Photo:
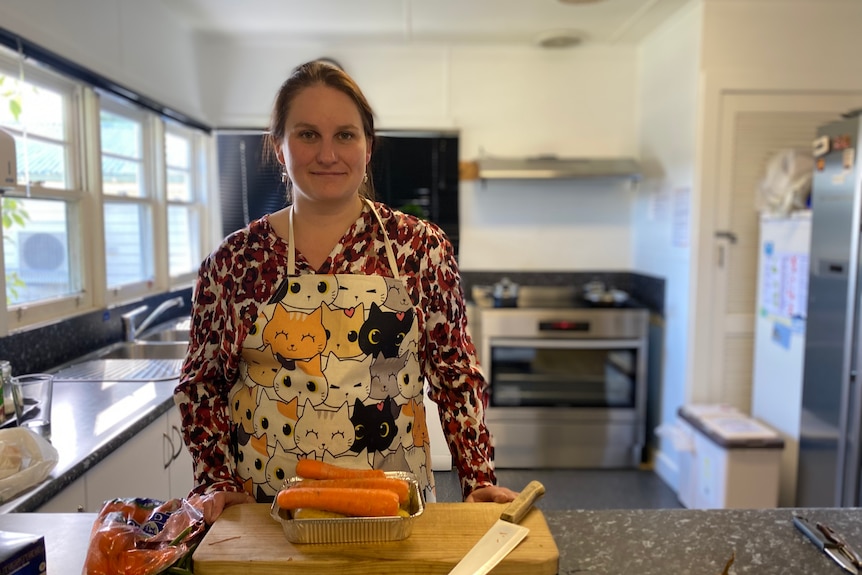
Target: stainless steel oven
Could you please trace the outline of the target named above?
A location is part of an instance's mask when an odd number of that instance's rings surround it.
[[[490,401],[485,418],[495,440],[497,467],[504,468],[634,467],[641,462],[645,441],[647,344],[649,311],[635,306],[596,307],[572,299],[565,307],[557,300],[548,308],[535,301],[528,307],[479,309],[474,336],[478,336],[480,362],[490,383]]]

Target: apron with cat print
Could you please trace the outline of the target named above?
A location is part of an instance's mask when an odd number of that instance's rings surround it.
[[[292,209],[290,215],[288,273],[270,301],[260,307],[255,324],[243,342],[238,381],[229,393],[237,477],[258,501],[271,501],[286,479],[295,475],[296,462],[301,458],[314,459],[350,468],[372,468],[390,471],[408,471],[416,475],[425,500],[434,502],[434,488],[423,396],[424,391],[418,356],[418,329],[416,315],[382,221],[372,203],[367,201],[382,230],[388,261],[394,277],[345,274],[296,274]]]

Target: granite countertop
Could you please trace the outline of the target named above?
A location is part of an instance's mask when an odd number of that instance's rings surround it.
[[[173,407],[173,391],[177,380],[148,382],[114,381],[74,381],[56,380],[54,384],[52,411],[52,430],[50,440],[59,453],[59,461],[45,481],[0,506],[0,513],[33,511],[52,498],[86,471]]]
[[[597,510],[546,511],[545,516],[560,552],[559,575],[588,573],[626,575],[721,575],[729,558],[735,558],[727,574],[789,575],[818,573],[840,575],[842,570],[809,542],[793,525],[791,520],[793,509],[763,510]],[[53,574],[59,564],[69,573],[80,573],[89,539],[89,531],[97,514],[58,514],[26,513],[0,515],[0,530],[30,533],[46,536],[48,572]],[[862,509],[807,509],[802,511],[812,520],[825,522],[845,537],[849,543],[862,547]]]
[[[560,575],[580,573],[604,573],[642,575],[663,574],[721,575],[728,561],[735,558],[728,574],[786,575],[819,573],[840,575],[843,571],[796,529],[792,522],[792,513],[797,512],[812,520],[825,523],[843,536],[848,543],[862,550],[862,509],[798,509],[780,508],[763,510],[594,510],[548,511],[545,516],[560,551]]]

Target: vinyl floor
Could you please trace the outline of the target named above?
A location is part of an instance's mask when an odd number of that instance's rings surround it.
[[[539,469],[535,470],[513,469],[497,469],[498,484],[518,491],[535,478],[546,487],[546,494],[542,499],[541,508],[547,510],[593,509],[647,509],[682,508],[674,491],[654,471],[639,469],[624,470],[584,469]],[[455,502],[461,500],[460,488],[456,471],[434,471],[438,502]]]

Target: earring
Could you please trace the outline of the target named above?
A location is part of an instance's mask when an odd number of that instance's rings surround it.
[[[289,180],[289,177],[286,171],[282,171],[281,176],[281,181],[286,184]]]
[[[369,178],[367,172],[364,174],[363,183],[367,183]]]

